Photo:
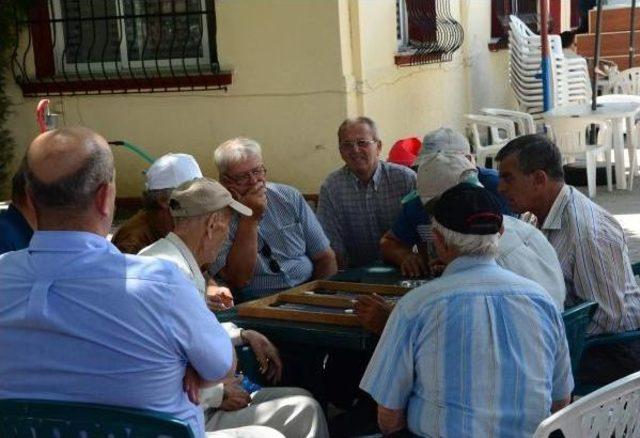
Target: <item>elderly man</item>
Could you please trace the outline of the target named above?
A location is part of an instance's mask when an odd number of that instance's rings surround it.
[[[390,229],[401,208],[401,198],[415,188],[416,175],[411,169],[397,164],[384,162],[379,160],[382,144],[374,121],[366,117],[345,120],[338,129],[339,150],[345,166],[329,175],[321,187],[317,215],[330,241],[340,268],[356,267],[380,260],[379,241],[383,234]]]
[[[587,299],[597,302],[598,306],[588,329],[589,334],[618,333],[640,328],[640,290],[634,279],[623,229],[613,216],[590,200],[576,189],[565,184],[560,151],[550,140],[540,135],[527,135],[511,141],[498,154],[500,177],[500,190],[508,200],[513,210],[519,213],[529,212],[535,215],[538,226],[555,249],[559,258],[567,287],[568,305]],[[605,384],[640,369],[640,342],[635,341],[625,344],[607,345],[590,349],[583,354],[579,377],[581,381]]]
[[[7,210],[0,212],[0,255],[7,252],[19,250],[27,247],[36,227],[36,221],[35,212],[26,194],[26,185],[25,166],[24,162],[12,178],[12,188],[11,197],[12,201]]]
[[[312,211],[300,193],[291,186],[266,182],[266,169],[263,163],[260,145],[256,141],[245,138],[236,138],[223,143],[215,149],[214,158],[222,183],[238,200],[252,209],[254,214],[250,217],[234,217],[230,225],[230,235],[215,263],[210,268],[210,274],[220,274],[230,287],[236,289],[235,297],[244,300],[267,296],[313,279],[329,277],[337,272],[335,256],[321,227]]]
[[[529,224],[515,218],[504,215],[502,237],[498,243],[498,251],[495,262],[501,267],[536,282],[544,288],[561,312],[564,308],[566,289],[559,261],[554,249],[539,230]],[[459,154],[438,153],[428,157],[418,168],[418,190],[422,201],[426,203],[431,202],[446,190],[465,180],[471,183],[481,186],[476,174],[476,169],[467,158]],[[384,327],[392,308],[378,296],[371,296],[360,299],[355,308],[361,323],[370,330],[379,334]],[[440,264],[434,248],[434,240],[431,223],[433,219],[425,212],[428,218],[428,225],[415,231],[420,236],[419,255],[427,266],[431,260],[432,269]]]
[[[233,349],[228,336],[203,302],[197,291],[171,263],[123,254],[105,238],[112,224],[115,195],[113,156],[104,138],[85,128],[62,128],[39,135],[28,148],[26,157],[28,194],[34,206],[39,226],[27,249],[0,255],[0,351],[7,352],[0,363],[0,399],[19,398],[87,402],[161,411],[188,422],[197,438],[205,435],[203,412],[194,402],[201,387],[213,385],[236,370]],[[246,431],[253,436],[282,435],[268,428]],[[234,436],[221,431],[210,436]]]
[[[388,434],[405,429],[419,436],[531,436],[540,422],[552,412],[568,404],[573,387],[567,341],[560,313],[545,291],[535,283],[499,267],[494,261],[502,222],[500,204],[490,192],[475,185],[463,183],[445,192],[436,202],[432,213],[436,252],[446,266],[442,276],[408,293],[396,305],[360,385],[378,402],[378,424],[383,433]]]
[[[196,161],[191,155],[179,153],[169,153],[157,159],[146,172],[145,190],[143,194],[143,208],[121,225],[112,238],[112,243],[124,253],[136,254],[142,249],[163,237],[173,229],[173,221],[169,211],[169,198],[172,190],[183,182],[202,177],[201,171]]]
[[[226,239],[232,210],[244,216],[251,216],[251,210],[233,199],[231,194],[218,182],[205,178],[199,178],[179,185],[172,193],[169,204],[175,224],[174,231],[140,252],[141,255],[158,257],[175,263],[204,297],[206,293],[205,279],[200,269],[215,259],[222,244]],[[231,378],[200,395],[206,399],[205,404],[212,408],[218,408],[207,423],[207,429],[213,430],[239,427],[252,424],[272,427],[288,437],[327,437],[327,427],[321,408],[306,391],[296,388],[264,388],[250,395],[235,378]],[[235,346],[241,345],[246,342],[251,346],[268,380],[276,383],[280,378],[282,366],[277,350],[266,337],[255,331],[238,329],[233,323],[222,323]]]
[[[391,228],[381,237],[380,244],[383,259],[388,262],[399,266],[404,276],[418,277],[428,274],[429,268],[424,262],[422,257],[412,251],[414,245],[419,245],[424,239],[425,230],[429,230],[429,217],[425,212],[418,191],[411,191],[402,200],[402,208]],[[450,128],[442,127],[425,135],[419,155],[415,162],[418,166],[431,156],[438,153],[453,154],[465,156],[471,163],[475,162],[471,154],[469,142],[463,135]],[[497,195],[498,173],[492,169],[477,167],[479,181],[488,190]],[[503,214],[511,214],[506,201],[498,196]]]

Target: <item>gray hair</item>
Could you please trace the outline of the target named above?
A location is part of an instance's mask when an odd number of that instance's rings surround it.
[[[256,157],[262,160],[262,154],[260,144],[255,140],[243,137],[238,137],[226,141],[217,147],[214,152],[214,161],[218,169],[220,175],[226,174],[226,172],[231,165],[245,160],[250,157]]]
[[[368,117],[361,116],[354,118],[349,118],[344,120],[339,127],[337,133],[339,141],[344,130],[353,125],[365,124],[372,130],[373,134],[375,140],[380,140],[378,128],[376,123],[372,119]]]
[[[168,203],[170,199],[171,194],[173,190],[172,188],[165,189],[145,190],[142,195],[143,201],[143,208],[148,211],[154,211],[162,209],[162,203]]]
[[[455,248],[460,255],[483,256],[496,258],[498,252],[498,241],[500,237],[500,233],[485,235],[469,235],[460,233],[449,229],[440,224],[432,216],[432,223],[433,229],[437,231],[442,235],[447,246]]]
[[[113,181],[114,175],[114,166],[113,157],[108,148],[102,148],[98,144],[93,144],[93,149],[80,169],[73,173],[50,183],[43,182],[34,174],[27,160],[26,169],[26,178],[36,209],[81,211],[86,210],[93,201],[96,192],[101,185]],[[94,138],[85,141],[95,143]]]

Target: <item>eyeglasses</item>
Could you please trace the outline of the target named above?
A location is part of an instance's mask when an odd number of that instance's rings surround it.
[[[357,146],[358,148],[363,149],[368,147],[369,145],[374,144],[378,142],[378,140],[371,140],[357,139],[359,140],[351,141],[344,141],[339,143],[339,148],[342,149],[351,149]]]
[[[263,164],[246,172],[235,175],[224,175],[229,179],[238,184],[245,185],[251,183],[253,179],[257,179],[266,176],[266,169]]]
[[[268,259],[268,265],[270,270],[274,273],[281,272],[281,268],[279,264],[273,257],[272,251],[269,245],[265,241],[259,253],[264,257]]]

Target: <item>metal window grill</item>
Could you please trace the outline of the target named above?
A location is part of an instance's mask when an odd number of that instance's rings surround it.
[[[403,48],[412,52],[408,64],[414,65],[452,61],[453,53],[460,48],[464,40],[464,32],[460,23],[455,20],[451,13],[449,0],[399,0],[399,7],[404,7],[406,12],[404,16],[406,21],[399,29],[406,29],[403,39]]]
[[[15,12],[16,29],[23,29],[26,42],[17,35],[11,65],[15,80],[22,88],[25,95],[129,93],[142,93],[160,91],[183,91],[209,89],[224,89],[230,82],[230,74],[220,72],[216,47],[216,20],[213,0],[37,0],[26,19]]]

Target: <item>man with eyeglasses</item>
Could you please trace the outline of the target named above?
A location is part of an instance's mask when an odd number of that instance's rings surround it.
[[[401,198],[416,188],[416,175],[414,171],[404,166],[379,160],[382,145],[375,122],[367,116],[344,120],[338,130],[339,150],[345,165],[328,176],[321,187],[317,213],[318,218],[330,240],[340,268],[362,266],[381,259],[379,242],[384,233],[391,228],[401,209]]]
[[[305,282],[311,279],[326,278],[337,272],[335,256],[321,227],[312,211],[300,193],[292,187],[283,184],[267,183],[260,145],[256,141],[246,138],[234,138],[215,148],[214,159],[220,175],[220,181],[233,195],[235,199],[252,209],[254,214],[249,217],[234,216],[230,225],[229,237],[209,271],[211,275],[219,274],[234,291],[236,302],[263,297]]]

